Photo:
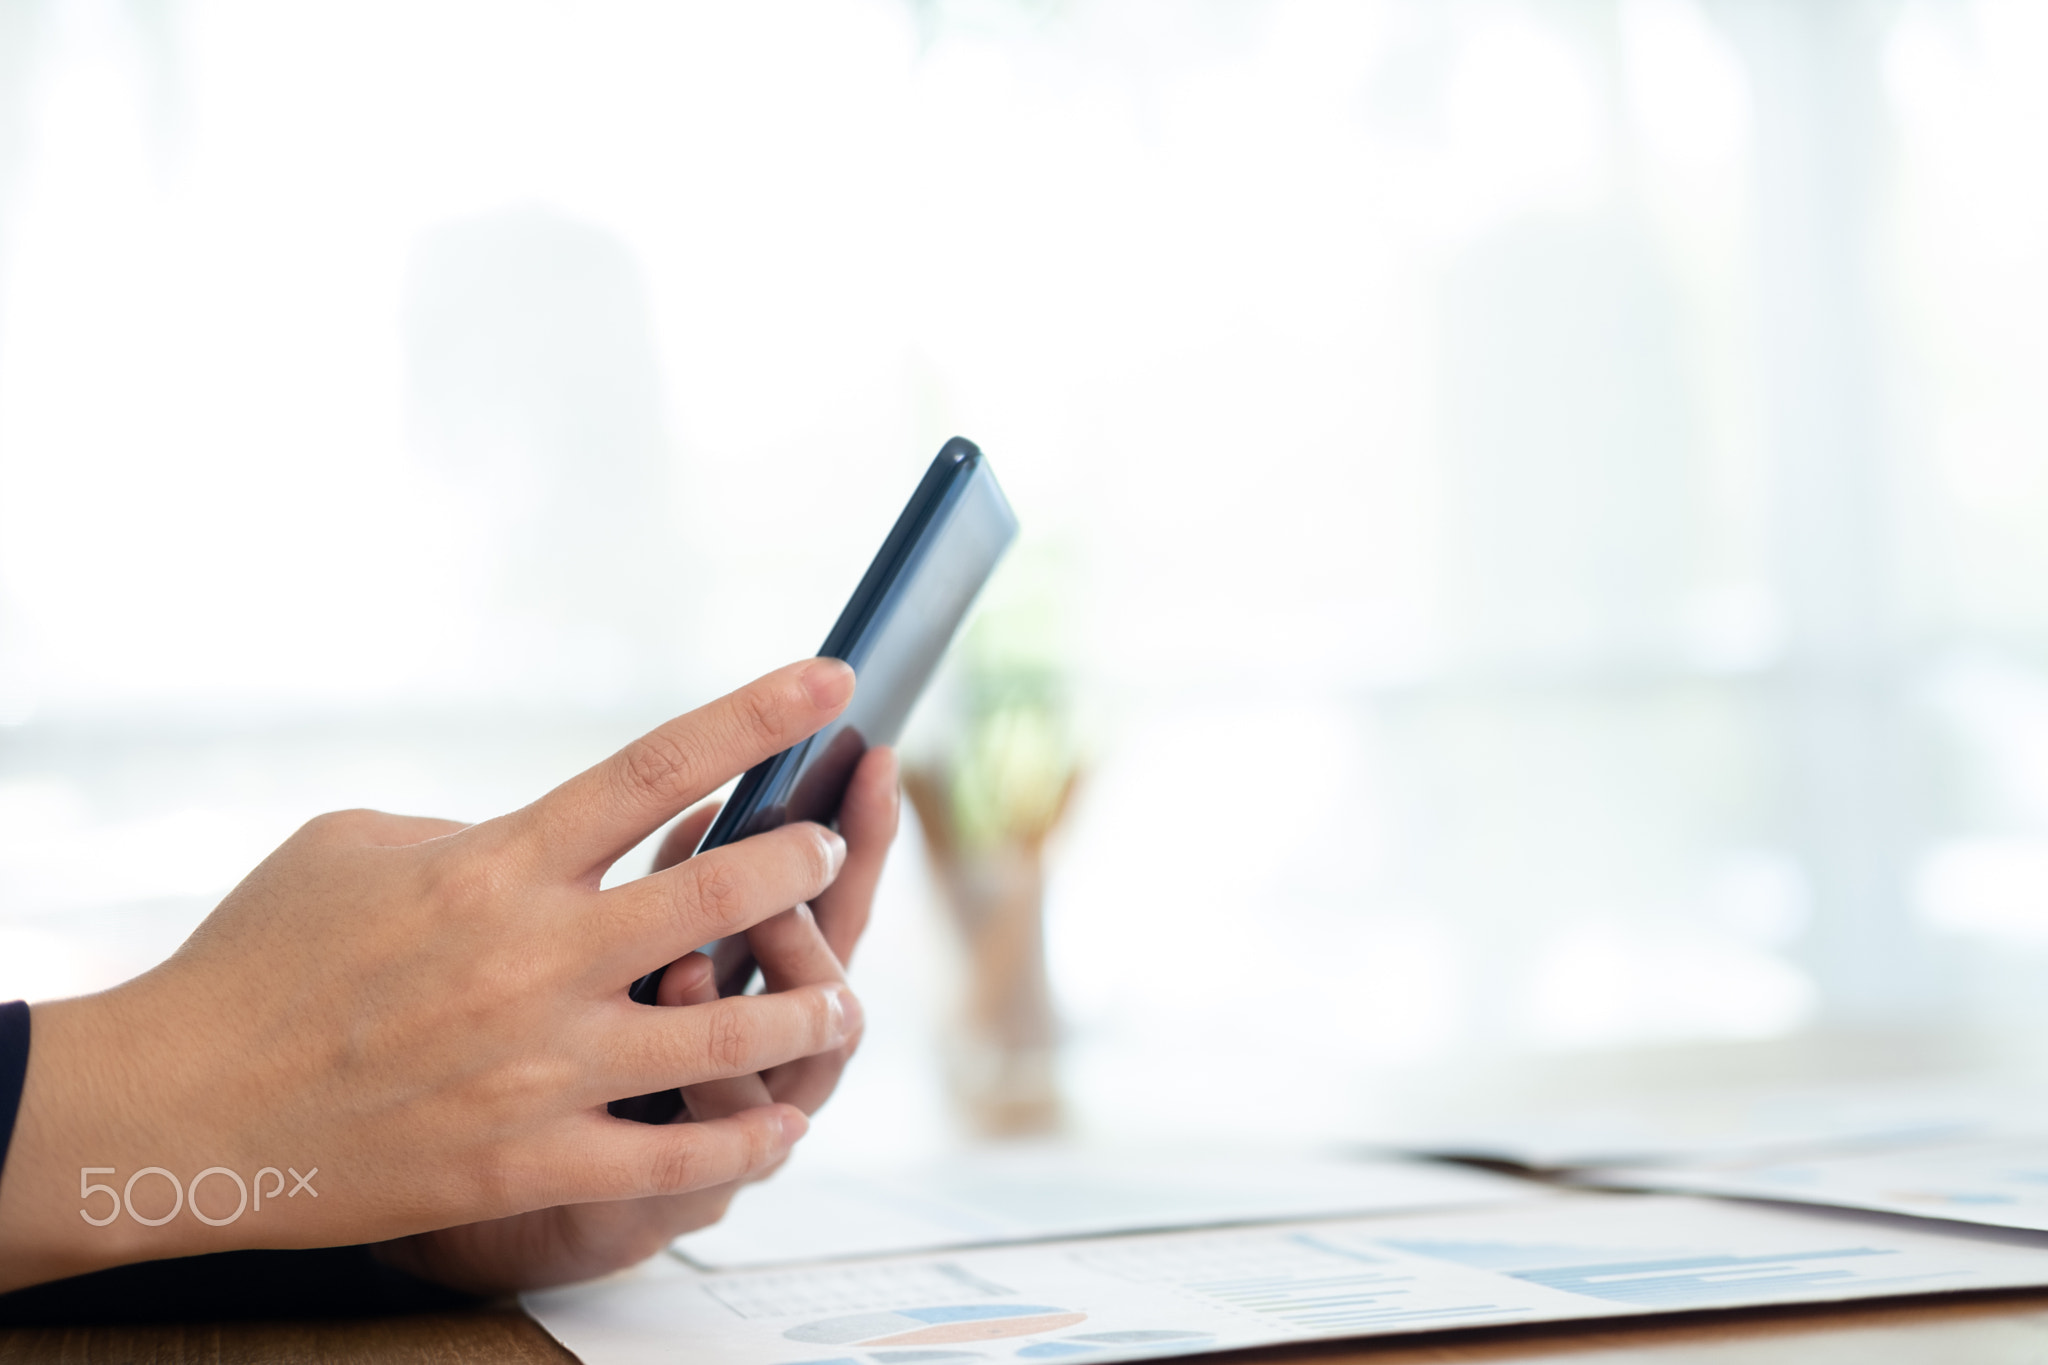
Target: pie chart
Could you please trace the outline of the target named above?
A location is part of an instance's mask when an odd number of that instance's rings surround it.
[[[974,1343],[1064,1329],[1085,1321],[1087,1314],[1047,1305],[1025,1304],[963,1304],[901,1309],[828,1318],[791,1328],[783,1334],[789,1339],[807,1343],[869,1347],[918,1346]]]

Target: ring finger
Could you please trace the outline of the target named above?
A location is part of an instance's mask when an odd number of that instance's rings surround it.
[[[722,1117],[772,1102],[766,1085],[758,1073],[707,1081],[682,1089],[689,1120],[702,1121]],[[672,964],[665,972],[657,994],[658,1006],[684,1006],[713,1004],[719,999],[712,962],[706,954],[692,953]]]

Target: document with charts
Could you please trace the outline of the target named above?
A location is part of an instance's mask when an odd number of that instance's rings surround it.
[[[673,1249],[701,1269],[725,1269],[1011,1242],[1028,1242],[1125,1232],[1488,1205],[1551,1195],[1547,1186],[1464,1167],[1412,1160],[1345,1159],[1272,1153],[1192,1154],[1116,1152],[1052,1143],[1015,1145],[896,1165],[850,1169],[811,1165],[801,1153],[773,1180],[744,1189],[721,1223],[678,1239]]]
[[[1806,1158],[1592,1171],[1582,1177],[1585,1183],[1607,1187],[1677,1191],[1778,1200],[1871,1210],[2048,1232],[2048,1136],[1990,1138],[1884,1151],[1833,1154]]]
[[[527,1310],[587,1365],[710,1359],[725,1365],[970,1365],[984,1361],[1125,1361],[1282,1343],[1518,1323],[1608,1318],[1684,1310],[2048,1285],[2048,1236],[1999,1230],[1924,1230],[1881,1216],[1760,1207],[1679,1196],[1564,1195],[1499,1208],[1104,1238],[761,1270],[706,1272],[669,1257],[601,1282],[525,1296]]]

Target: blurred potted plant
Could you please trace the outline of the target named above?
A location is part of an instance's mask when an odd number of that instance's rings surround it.
[[[934,880],[963,952],[965,967],[960,1016],[946,1047],[950,1095],[968,1129],[982,1137],[1015,1137],[1054,1132],[1063,1123],[1057,1064],[1058,1028],[1046,969],[1043,922],[1046,847],[1070,806],[1080,777],[1067,676],[1057,662],[1058,620],[1044,594],[1019,590],[1036,579],[1028,551],[1004,571],[949,667],[939,715],[904,772],[904,786],[921,823]]]

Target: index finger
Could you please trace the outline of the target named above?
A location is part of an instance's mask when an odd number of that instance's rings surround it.
[[[628,850],[686,806],[712,792],[731,777],[813,734],[843,710],[854,690],[854,671],[840,659],[817,658],[789,665],[662,726],[545,795],[515,817],[535,833],[539,856],[546,865],[574,876],[598,876]]]

